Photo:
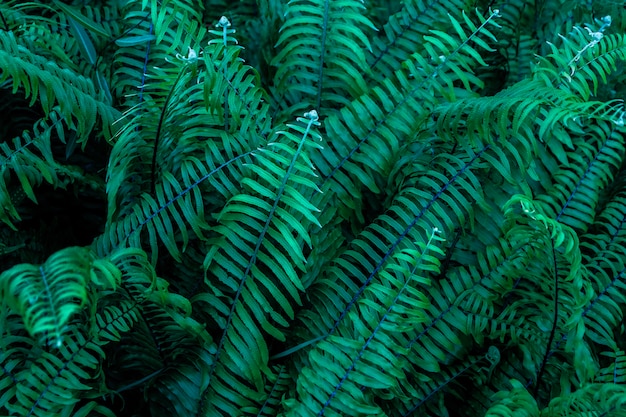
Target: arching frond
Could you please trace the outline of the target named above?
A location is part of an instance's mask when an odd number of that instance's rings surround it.
[[[375,281],[368,286],[362,297],[334,333],[314,348],[309,355],[309,365],[301,371],[303,375],[298,379],[297,402],[287,400],[287,408],[293,407],[291,415],[380,415],[383,411],[376,405],[375,396],[368,393],[368,389],[385,390],[388,397],[394,397],[407,389],[402,364],[404,360],[398,353],[406,354],[407,336],[421,323],[427,320],[428,299],[424,292],[429,283],[429,276],[438,273],[438,256],[444,256],[438,246],[443,239],[438,236],[439,231],[435,228],[424,242],[418,242],[417,249],[407,249],[398,253],[388,262]]]

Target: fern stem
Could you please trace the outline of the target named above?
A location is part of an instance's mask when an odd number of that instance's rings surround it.
[[[161,132],[163,124],[169,103],[174,94],[177,85],[185,71],[181,70],[178,75],[169,92],[162,109],[159,120],[156,133],[151,166],[151,194],[156,198],[155,192],[156,176],[156,166],[158,146],[160,141]]]
[[[270,391],[267,396],[263,404],[260,408],[257,414],[257,416],[262,416],[263,414],[264,409],[268,406],[270,400],[273,396],[276,391],[282,376],[285,373],[286,369],[286,365],[282,364],[284,365],[281,365],[280,370],[278,373]]]
[[[321,31],[322,33],[320,51],[320,56],[318,68],[318,80],[317,89],[316,106],[316,110],[320,111],[321,102],[321,98],[323,86],[323,73],[324,59],[326,47],[329,13],[329,0],[325,0],[324,8],[323,23]]]
[[[2,21],[4,26],[4,30],[8,32],[9,30],[9,28],[6,20],[3,13],[0,10],[0,17]]]
[[[533,395],[536,399],[538,394],[542,378],[545,371],[546,364],[549,358],[551,351],[551,346],[555,336],[558,320],[559,310],[558,306],[559,302],[559,287],[558,266],[555,248],[553,239],[551,239],[554,268],[555,287],[554,294],[554,314],[552,327],[540,369],[538,373],[537,380]]]
[[[429,250],[437,232],[434,228],[419,258],[416,259],[410,270],[406,275],[406,280],[396,294],[389,304],[386,310],[369,336],[355,356],[338,383],[334,387],[328,398],[316,416],[324,416],[324,411],[330,404],[341,388],[342,386],[363,356],[370,345],[389,317],[393,309],[398,303],[402,295],[413,279],[412,277],[422,265],[424,256]]]

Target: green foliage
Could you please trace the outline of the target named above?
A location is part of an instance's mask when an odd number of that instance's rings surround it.
[[[564,0],[527,1],[425,0],[381,1],[334,0],[252,1],[142,0],[23,2],[11,0],[0,3],[0,384],[1,416],[456,416],[521,417],[626,415],[626,343],[623,324],[626,301],[625,75],[626,13],[621,2]]]

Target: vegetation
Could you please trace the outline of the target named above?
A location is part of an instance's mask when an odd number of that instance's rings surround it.
[[[6,0],[0,3],[0,315],[0,415],[17,416],[480,416],[626,416],[626,344],[624,322],[626,295],[626,184],[623,101],[626,85],[626,8],[618,0],[371,0],[254,0],[30,1]]]

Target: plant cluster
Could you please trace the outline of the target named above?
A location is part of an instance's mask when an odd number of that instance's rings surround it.
[[[626,43],[624,2],[604,0],[370,0],[136,0],[6,0],[0,3],[0,278],[0,415],[27,417],[72,416],[426,416],[491,417],[626,416],[626,191],[624,107]]]

